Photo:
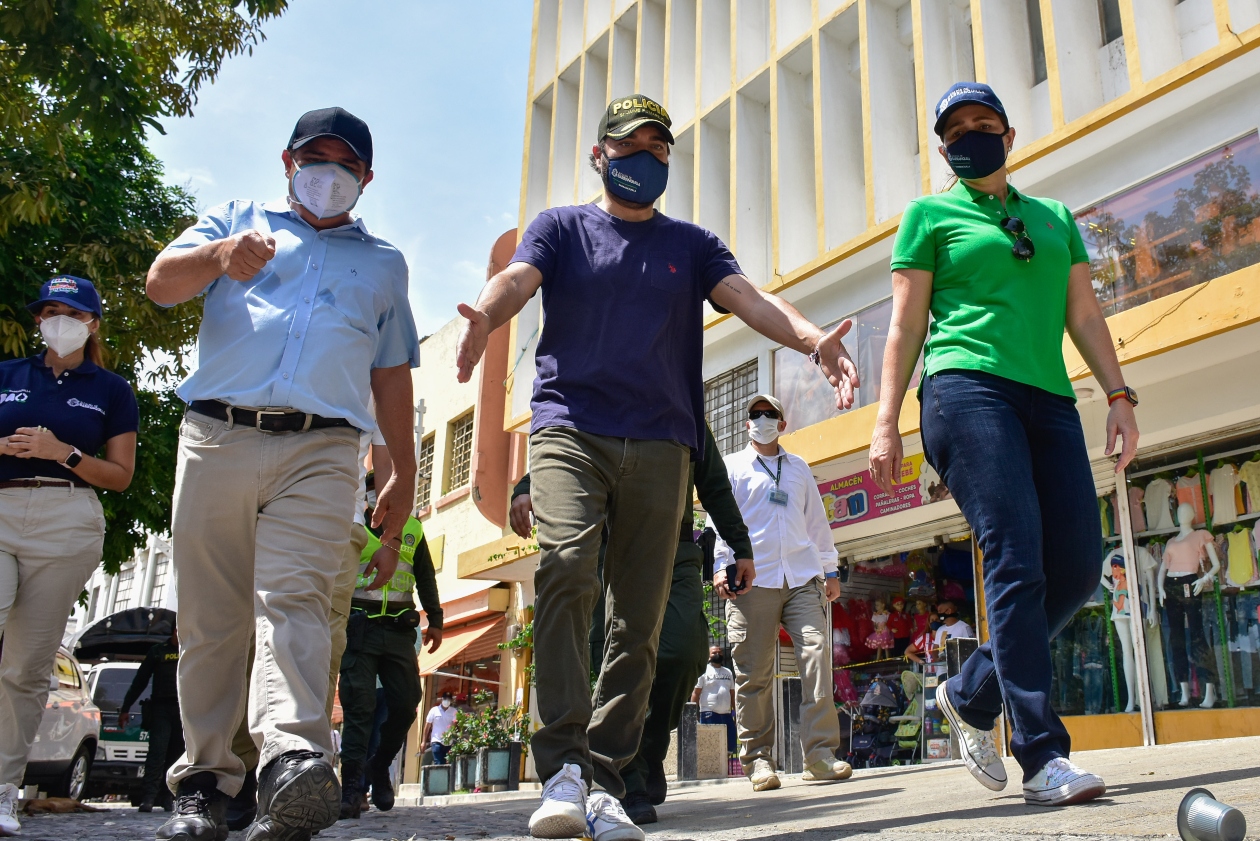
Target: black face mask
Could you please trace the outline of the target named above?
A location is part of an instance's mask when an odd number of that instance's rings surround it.
[[[966,133],[945,147],[946,157],[949,165],[958,177],[965,179],[979,179],[996,172],[1005,162],[1007,156],[1004,135],[974,130]]]
[[[723,657],[719,655],[720,656],[711,656],[709,659],[709,663],[716,666],[720,666],[723,661]]]

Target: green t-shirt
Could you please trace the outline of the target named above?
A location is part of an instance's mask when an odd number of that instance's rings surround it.
[[[925,351],[925,376],[951,369],[983,371],[1075,399],[1062,354],[1070,266],[1089,260],[1073,216],[1060,201],[1026,196],[1010,187],[1005,212],[998,198],[981,193],[961,181],[947,192],[914,199],[904,212],[893,250],[891,269],[916,269],[934,272],[930,307],[933,318]],[[1018,260],[1011,251],[1016,237],[1000,227],[999,222],[1007,214],[1021,218],[1036,250],[1029,261]]]

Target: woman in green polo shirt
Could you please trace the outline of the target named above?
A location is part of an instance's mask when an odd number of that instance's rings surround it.
[[[1008,184],[1005,161],[1016,135],[998,98],[987,85],[971,82],[955,84],[937,104],[935,130],[942,141],[941,151],[960,180],[949,190],[912,201],[903,215],[892,258],[893,313],[883,370],[880,408],[870,452],[871,473],[887,492],[903,456],[897,420],[925,336],[925,371],[920,389],[921,431],[926,459],[940,474],[968,520],[983,553],[989,639],[936,694],[959,740],[968,769],[986,788],[1001,790],[1008,780],[990,733],[1004,707],[1013,725],[1012,752],[1022,768],[1026,803],[1061,806],[1093,799],[1105,791],[1104,781],[1069,762],[1070,736],[1050,705],[1050,643],[1096,589],[1102,544],[1094,481],[1062,349],[1065,329],[1109,397],[1106,453],[1124,439],[1117,470],[1123,469],[1136,450],[1135,394],[1125,386],[1109,332],[1093,291],[1086,252],[1071,213],[1061,202],[1024,195]]]

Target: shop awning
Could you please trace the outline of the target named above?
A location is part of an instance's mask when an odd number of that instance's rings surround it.
[[[958,539],[969,533],[968,523],[960,513],[946,518],[931,521],[914,526],[854,540],[840,540],[837,544],[839,556],[855,561],[861,561],[932,545],[937,535],[948,540]]]
[[[419,671],[422,676],[434,673],[450,662],[456,660],[477,660],[491,657],[498,653],[497,644],[503,641],[503,636],[506,620],[502,615],[495,618],[451,629],[445,633],[442,644],[436,652],[430,653],[426,647],[421,649],[418,659]]]

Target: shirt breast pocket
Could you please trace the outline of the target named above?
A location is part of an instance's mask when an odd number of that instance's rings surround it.
[[[670,255],[659,251],[648,255],[644,265],[644,271],[649,281],[654,288],[674,294],[682,294],[690,292],[694,286],[689,255]]]

